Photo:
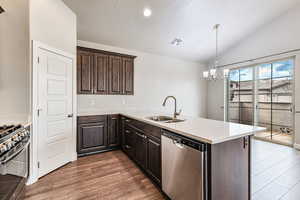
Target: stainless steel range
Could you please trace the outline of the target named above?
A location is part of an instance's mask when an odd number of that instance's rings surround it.
[[[0,126],[0,200],[9,200],[22,199],[25,185],[25,183],[28,177],[29,167],[29,154],[30,132],[30,128],[28,127],[26,128],[20,125],[11,125],[9,126]]]

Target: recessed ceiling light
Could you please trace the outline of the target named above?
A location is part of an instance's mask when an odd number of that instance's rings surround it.
[[[177,46],[181,45],[183,41],[183,40],[179,38],[175,38],[171,43],[172,45]]]
[[[145,8],[143,13],[145,17],[150,17],[152,14],[152,10],[149,8]]]

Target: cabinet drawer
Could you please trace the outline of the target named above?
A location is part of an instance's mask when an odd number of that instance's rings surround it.
[[[82,116],[77,118],[77,120],[79,124],[86,123],[100,122],[105,121],[107,120],[107,116],[105,115],[96,115],[94,116]]]
[[[125,119],[125,124],[140,130],[144,132],[147,136],[151,136],[156,138],[159,139],[161,138],[161,129],[159,127],[153,126],[143,122],[140,122],[140,121],[128,118]]]

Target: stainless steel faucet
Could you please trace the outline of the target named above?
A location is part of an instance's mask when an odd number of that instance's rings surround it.
[[[167,96],[164,100],[163,104],[161,105],[165,106],[166,105],[166,101],[170,98],[174,99],[175,108],[174,111],[173,118],[176,119],[177,117],[178,116],[179,116],[182,110],[180,109],[179,113],[178,111],[177,113],[177,101],[175,97],[173,96]]]

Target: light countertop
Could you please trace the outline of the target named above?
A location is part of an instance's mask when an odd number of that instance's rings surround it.
[[[25,127],[27,127],[31,125],[31,121],[29,116],[19,115],[8,115],[6,116],[0,115],[0,126],[7,125],[19,125],[19,124]]]
[[[90,113],[80,113],[79,117],[80,116],[94,115],[109,114],[121,114],[130,118],[138,120],[179,134],[199,141],[204,142],[211,144],[215,144],[255,134],[255,132],[264,131],[265,128],[234,123],[214,120],[196,117],[180,116],[179,119],[185,119],[185,122],[171,123],[166,123],[153,121],[147,118],[149,117],[158,115],[162,115],[162,113],[143,112],[123,111],[111,111],[97,111]]]

